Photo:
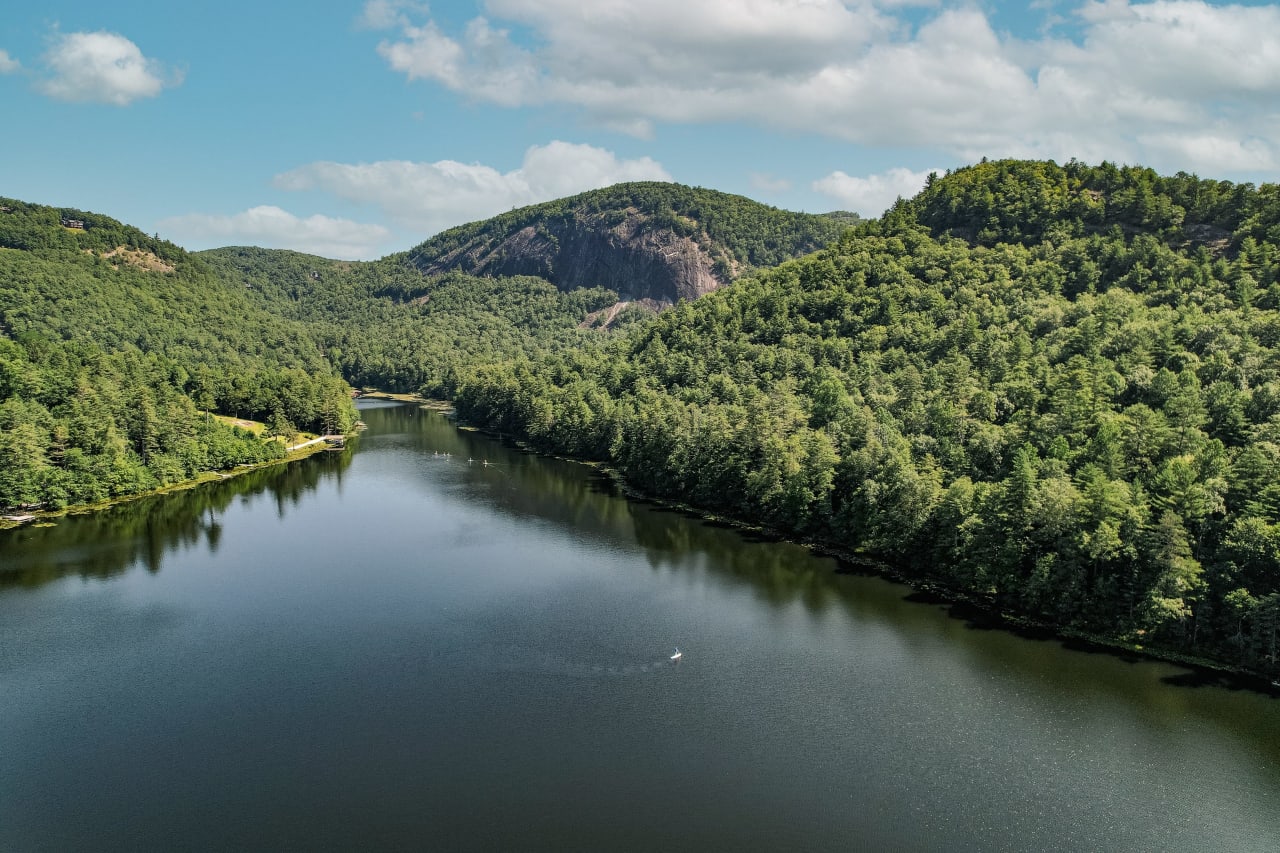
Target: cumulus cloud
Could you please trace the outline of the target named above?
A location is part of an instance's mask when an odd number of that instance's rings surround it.
[[[485,5],[492,17],[529,30],[543,47],[535,52],[522,47],[511,37],[512,29],[477,16],[456,39],[440,30],[433,21],[415,24],[404,18],[399,39],[383,41],[377,49],[391,67],[412,79],[428,79],[473,98],[505,105],[563,102],[587,107],[608,126],[646,132],[650,119],[667,120],[731,117],[742,110],[749,93],[785,78],[810,75],[823,67],[823,56],[832,61],[850,44],[862,44],[896,25],[867,5],[851,11],[841,0],[656,0],[641,5],[625,0],[491,0]],[[717,106],[718,95],[728,100]]]
[[[473,99],[506,106],[571,105],[609,128],[648,134],[655,123],[736,121],[828,135],[862,144],[931,146],[964,158],[1012,155],[1142,160],[1170,168],[1275,163],[1280,106],[1280,6],[1212,5],[1204,0],[1089,0],[1070,13],[1070,27],[1050,26],[1029,39],[995,31],[982,5],[966,0],[942,0],[922,14],[902,12],[907,3],[839,0],[653,0],[643,5],[627,0],[486,0],[484,15],[449,33],[421,10],[387,0],[395,8],[377,18],[397,31],[377,48],[391,68],[415,80],[431,81]],[[1179,135],[1223,140],[1229,153],[1208,144],[1170,145]]]
[[[446,36],[432,21],[418,27],[405,22],[402,27],[405,38],[399,41],[382,41],[376,49],[393,69],[405,73],[409,79],[431,79],[474,97],[507,106],[516,106],[529,99],[536,87],[538,72],[527,55],[509,42],[507,30],[493,30],[484,18],[476,18],[467,25],[464,45]]]
[[[648,157],[621,161],[613,152],[593,146],[554,141],[544,146],[534,146],[527,150],[520,168],[503,173],[488,165],[445,160],[434,162],[390,161],[356,164],[315,162],[279,175],[273,180],[276,187],[287,190],[328,192],[350,202],[375,205],[394,221],[428,235],[451,226],[492,216],[517,206],[523,206],[621,182],[640,180],[671,181],[664,167]]]
[[[44,57],[52,76],[40,82],[39,89],[45,94],[61,100],[77,102],[94,102],[125,106],[138,99],[157,96],[164,87],[178,85],[181,81],[181,74],[166,69],[162,64],[147,58],[133,42],[121,35],[104,31],[70,33],[59,36]]]
[[[1209,174],[1238,171],[1257,172],[1275,171],[1277,167],[1274,149],[1268,142],[1257,138],[1241,138],[1233,136],[1228,132],[1220,133],[1211,130],[1204,132],[1146,134],[1137,137],[1145,150],[1154,154],[1156,159],[1168,162],[1194,163]]]
[[[275,206],[258,206],[234,215],[190,214],[164,219],[157,225],[162,231],[173,234],[182,242],[188,241],[210,246],[238,244],[294,250],[336,259],[370,259],[378,255],[391,235],[390,230],[380,225],[358,223],[350,220],[318,215],[302,218]]]
[[[865,217],[878,217],[899,198],[909,198],[917,194],[923,187],[930,173],[938,170],[913,171],[903,168],[893,168],[883,173],[862,177],[851,176],[842,171],[836,171],[814,182],[811,188],[836,200],[842,208],[855,212]]]
[[[7,74],[17,71],[21,66],[19,61],[13,58],[4,50],[0,50],[0,74]]]

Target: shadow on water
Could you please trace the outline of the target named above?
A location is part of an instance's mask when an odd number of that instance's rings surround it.
[[[857,621],[891,631],[901,644],[926,657],[941,645],[987,677],[1050,705],[1065,697],[1141,707],[1145,716],[1171,731],[1191,716],[1234,735],[1259,753],[1280,759],[1279,726],[1256,726],[1258,712],[1280,724],[1280,710],[1268,702],[1269,685],[1247,692],[1170,689],[1174,687],[1248,687],[1249,683],[1073,640],[1063,640],[1048,631],[1000,623],[978,607],[952,601],[879,577],[870,568],[816,553],[811,549],[653,502],[623,498],[612,480],[581,464],[538,456],[474,431],[459,430],[443,415],[407,407],[370,413],[374,448],[378,433],[410,434],[423,451],[449,453],[453,460],[480,459],[490,463],[467,473],[471,487],[450,493],[462,501],[479,503],[508,515],[560,526],[574,535],[625,548],[639,545],[653,570],[698,573],[712,582],[745,589],[777,607],[798,603],[814,616],[838,610]]]
[[[101,579],[113,577],[140,563],[153,573],[161,570],[165,555],[179,549],[205,547],[211,552],[217,552],[222,534],[221,516],[236,499],[255,504],[269,500],[280,518],[325,480],[342,477],[354,451],[350,450],[320,453],[291,463],[252,470],[225,480],[214,481],[191,488],[132,500],[102,510],[65,516],[48,526],[29,526],[0,532],[0,589],[19,587],[34,588],[70,575]]]
[[[354,455],[408,446],[443,468],[430,485],[454,499],[541,524],[624,551],[639,547],[654,572],[681,573],[700,582],[746,591],[775,606],[799,604],[814,617],[836,614],[885,632],[922,661],[951,661],[1046,705],[1084,701],[1129,705],[1163,728],[1175,729],[1191,716],[1232,735],[1257,754],[1280,759],[1280,703],[1272,703],[1264,693],[1229,693],[1209,674],[1171,665],[1131,660],[1059,640],[1046,633],[992,625],[981,611],[923,594],[807,548],[647,502],[624,499],[611,479],[581,464],[534,455],[474,431],[460,430],[441,413],[400,405],[363,408],[370,429],[352,450],[321,454],[291,465],[263,469],[188,491],[123,504],[100,513],[64,519],[54,528],[24,528],[0,534],[0,587],[35,586],[70,574],[106,578],[138,562],[157,572],[167,552],[183,548],[218,548],[220,517],[233,501],[270,502],[281,515],[328,479],[340,480]],[[937,663],[940,684],[951,677],[947,663]]]
[[[1067,651],[1082,655],[1090,655],[1125,664],[1153,664],[1176,668],[1180,671],[1161,676],[1159,680],[1166,685],[1188,688],[1216,688],[1236,692],[1250,692],[1270,697],[1280,697],[1280,683],[1258,676],[1227,672],[1210,666],[1193,663],[1169,663],[1156,656],[1081,637],[1062,637],[1050,628],[1009,619],[971,602],[956,601],[930,590],[919,590],[904,596],[903,600],[911,603],[929,605],[944,609],[950,618],[963,622],[966,629],[977,632],[993,632],[1035,642],[1053,643]]]

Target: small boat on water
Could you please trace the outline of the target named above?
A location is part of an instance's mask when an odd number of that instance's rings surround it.
[[[677,662],[682,659],[682,652],[676,647],[674,653],[670,657],[670,661]]]

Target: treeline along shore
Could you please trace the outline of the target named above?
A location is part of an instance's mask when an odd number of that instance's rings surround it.
[[[624,185],[454,229],[408,252],[364,264],[291,253],[236,247],[193,254],[77,210],[78,230],[59,223],[72,213],[6,201],[1,217],[0,458],[0,502],[78,500],[271,450],[267,445],[201,432],[203,408],[321,432],[344,431],[353,419],[347,382],[453,400],[464,421],[512,435],[536,449],[606,463],[641,492],[886,563],[900,576],[1053,629],[1274,678],[1280,673],[1280,189],[1081,162],[986,161],[940,176],[876,220],[788,216],[740,197],[661,184]],[[606,288],[574,260],[610,266]],[[680,266],[660,273],[650,246]]]
[[[206,264],[177,247],[97,214],[0,199],[0,507],[56,510],[144,493],[197,478],[201,472],[220,471],[286,458],[285,444],[273,438],[301,430],[329,433],[349,431],[356,420],[348,386],[303,325],[274,315],[241,286],[220,280]],[[212,417],[211,411],[257,420],[270,426],[267,438]]]
[[[461,417],[518,435],[536,447],[609,462],[638,489],[886,561],[902,574],[1049,626],[1273,676],[1280,615],[1280,284],[1277,280],[1280,209],[1278,189],[1079,163],[986,162],[936,179],[915,199],[899,203],[880,220],[856,225],[828,249],[765,271],[633,328],[602,346],[484,367],[461,382],[455,398]]]

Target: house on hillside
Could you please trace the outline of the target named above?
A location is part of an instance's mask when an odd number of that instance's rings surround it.
[[[85,230],[85,223],[81,220],[64,217],[61,220],[61,224],[67,228],[79,230]]]

